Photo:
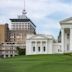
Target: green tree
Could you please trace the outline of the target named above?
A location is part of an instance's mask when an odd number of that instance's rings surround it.
[[[26,49],[22,49],[19,47],[17,47],[18,55],[25,55],[26,51]]]

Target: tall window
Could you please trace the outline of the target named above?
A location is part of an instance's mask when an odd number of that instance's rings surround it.
[[[44,53],[46,51],[46,47],[44,45],[43,49]]]
[[[38,47],[38,51],[40,52],[40,47]]]
[[[67,34],[67,39],[69,39],[69,36],[71,35]]]
[[[35,47],[33,47],[33,52],[35,52]]]

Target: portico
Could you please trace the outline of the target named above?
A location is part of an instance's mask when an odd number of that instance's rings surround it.
[[[65,52],[71,52],[72,50],[72,18],[67,18],[69,19],[66,19],[60,22],[61,28],[61,38],[62,50],[63,54]]]

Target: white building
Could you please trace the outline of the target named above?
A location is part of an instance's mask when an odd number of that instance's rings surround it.
[[[61,42],[60,44],[56,43],[55,42],[55,41],[52,35],[48,35],[38,34],[36,35],[29,35],[27,36],[26,47],[26,55],[30,55],[39,54],[48,54],[61,53],[61,49],[60,51],[61,47]]]
[[[63,54],[65,52],[72,52],[72,17],[71,17],[69,18],[68,18],[64,20],[63,19],[60,23],[61,27],[61,40],[62,46],[62,50]]]
[[[65,19],[61,21],[60,22],[61,27],[61,31],[58,38],[59,38],[59,43],[54,41],[56,40],[52,37],[54,36],[48,35],[43,35],[39,34],[35,35],[29,35],[27,36],[26,47],[26,55],[42,54],[52,54],[61,53],[65,53],[72,52],[72,17]]]

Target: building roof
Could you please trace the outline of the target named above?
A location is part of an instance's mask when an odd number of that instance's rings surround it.
[[[30,19],[9,19],[13,22],[26,22],[30,21]]]
[[[29,22],[30,21],[36,28],[36,25],[29,19],[9,19],[13,22]]]
[[[72,23],[72,17],[70,17],[65,19],[61,21],[60,20],[60,24],[64,24],[65,22],[65,24],[68,23]]]
[[[32,34],[28,35],[27,36],[27,40],[30,40],[39,39],[37,40],[42,39],[53,39],[53,36],[52,35],[48,35],[40,34],[32,35],[34,34],[30,35]]]

